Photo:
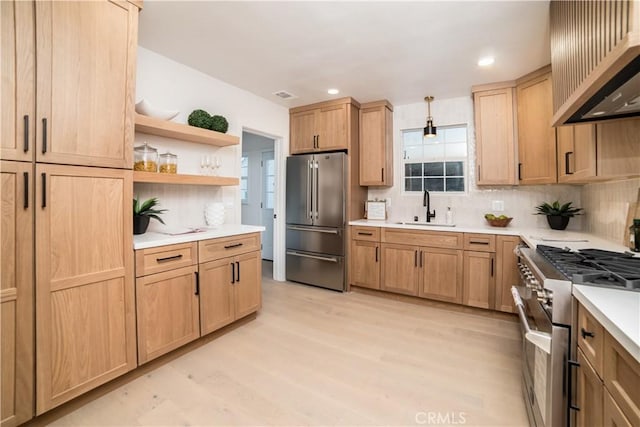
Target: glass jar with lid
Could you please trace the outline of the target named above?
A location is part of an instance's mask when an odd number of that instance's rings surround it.
[[[159,172],[164,173],[177,174],[177,159],[178,161],[177,155],[173,154],[169,152],[160,155],[160,159]]]
[[[157,172],[158,168],[158,151],[156,148],[149,146],[146,142],[142,145],[134,148],[134,171]]]

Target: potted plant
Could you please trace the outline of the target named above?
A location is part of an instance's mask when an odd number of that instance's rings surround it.
[[[548,223],[551,229],[558,230],[565,230],[571,217],[581,214],[582,208],[576,208],[571,206],[573,202],[569,202],[561,205],[557,200],[551,204],[544,202],[536,207],[536,214],[541,215],[546,215]]]
[[[133,233],[137,235],[146,233],[151,218],[153,218],[164,224],[164,221],[158,216],[168,210],[165,209],[155,209],[159,202],[157,198],[151,198],[140,204],[136,196],[133,200]]]

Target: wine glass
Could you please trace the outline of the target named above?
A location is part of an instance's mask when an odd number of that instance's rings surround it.
[[[201,173],[204,175],[208,175],[209,173],[209,169],[211,166],[211,161],[210,156],[206,155],[203,155],[201,159],[201,163],[200,165],[201,169]]]
[[[213,159],[211,167],[213,171],[213,174],[217,176],[218,174],[218,169],[219,169],[221,165],[219,156],[214,156]]]

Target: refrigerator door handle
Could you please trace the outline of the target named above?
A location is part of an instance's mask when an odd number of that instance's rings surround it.
[[[319,162],[316,160],[314,160],[315,165],[314,168],[314,174],[315,172],[314,181],[314,190],[313,192],[315,199],[313,202],[313,207],[315,214],[314,219],[317,220],[319,219],[318,206],[319,181]]]
[[[313,219],[312,192],[313,170],[313,165],[312,160],[307,160],[307,178],[306,201],[306,210],[308,218]]]
[[[324,261],[335,263],[339,262],[338,258],[334,257],[327,257],[314,255],[306,254],[301,253],[293,251],[288,251],[287,250],[286,255],[298,256],[299,257],[314,259]]]
[[[339,235],[339,231],[337,230],[319,229],[311,227],[289,226],[287,226],[287,229],[292,230],[298,231],[313,232]]]

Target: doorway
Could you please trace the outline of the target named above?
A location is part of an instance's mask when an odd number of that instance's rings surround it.
[[[240,186],[241,206],[241,220],[243,224],[263,226],[265,230],[262,234],[262,243],[263,275],[273,277],[274,245],[274,212],[276,197],[276,165],[274,152],[275,148],[275,139],[243,130],[242,137],[241,178]]]

